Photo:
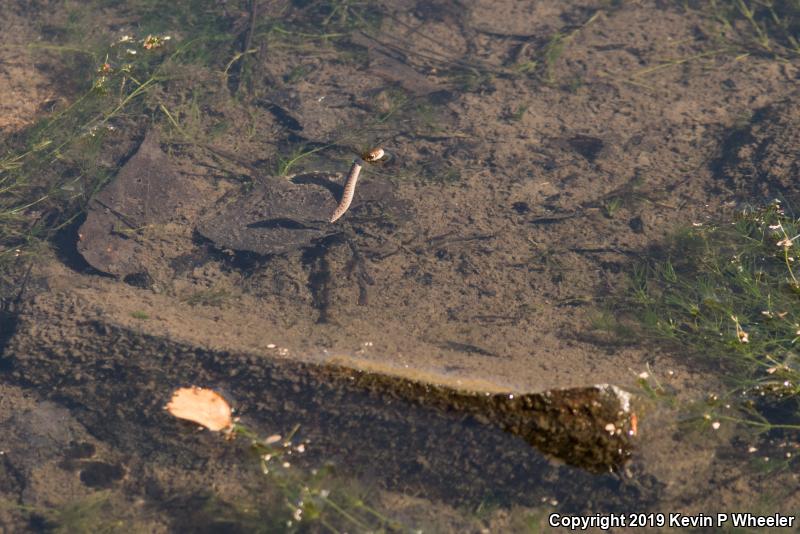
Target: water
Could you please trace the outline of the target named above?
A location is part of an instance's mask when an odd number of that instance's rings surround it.
[[[744,201],[763,206],[797,194],[793,173],[795,57],[786,34],[797,14],[787,7],[784,28],[767,23],[767,46],[733,4],[701,9],[596,3],[352,4],[345,2],[150,2],[59,4],[45,11],[0,6],[13,29],[2,33],[3,181],[3,270],[4,470],[2,521],[12,529],[233,531],[336,530],[533,531],[548,527],[549,514],[750,512],[791,514],[795,508],[793,398],[756,409],[774,425],[763,438],[741,426],[736,382],[762,383],[764,371],[718,363],[715,341],[650,339],[637,319],[681,309],[637,302],[631,272],[674,255],[671,235],[684,227],[700,232],[731,220]],[[227,395],[250,434],[231,442],[170,418],[162,409],[174,388],[188,385],[213,388]],[[741,331],[758,341],[760,308],[747,321],[740,305],[719,313],[717,332],[731,342],[722,354],[742,354]],[[348,213],[329,224],[353,158],[380,145],[391,157],[365,167]],[[597,384],[612,384],[634,395],[628,408],[607,401]],[[711,39],[723,15],[736,23],[721,45]],[[273,434],[292,439],[274,450],[249,443]],[[753,348],[756,369],[772,366]]]

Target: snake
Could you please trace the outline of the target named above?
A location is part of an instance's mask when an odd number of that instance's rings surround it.
[[[342,197],[337,207],[331,216],[328,222],[333,223],[343,216],[349,208],[352,202],[354,196],[356,185],[362,169],[368,162],[372,163],[377,161],[384,157],[385,151],[381,148],[375,148],[360,157],[355,158],[345,181],[344,189]]]

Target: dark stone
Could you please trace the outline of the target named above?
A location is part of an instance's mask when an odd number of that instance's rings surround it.
[[[103,272],[120,276],[146,271],[140,260],[141,247],[138,239],[140,230],[149,225],[166,223],[175,217],[176,209],[186,203],[193,202],[197,193],[184,178],[172,170],[169,158],[161,151],[156,130],[149,130],[136,153],[123,166],[113,181],[93,197],[89,204],[86,221],[79,230],[78,250],[91,266]]]
[[[328,222],[342,195],[342,185],[334,181],[336,175],[328,173],[307,173],[288,178],[272,177],[260,183],[248,192],[237,192],[222,199],[220,208],[214,216],[198,225],[198,233],[219,248],[265,255],[278,254],[312,245],[317,240],[341,232],[345,221],[334,224]],[[345,217],[352,222],[368,211],[369,205],[374,203],[391,204],[392,185],[386,180],[371,178],[359,182],[352,205]]]

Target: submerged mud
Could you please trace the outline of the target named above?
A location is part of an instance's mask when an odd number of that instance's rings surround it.
[[[309,439],[309,460],[330,461],[389,490],[405,490],[454,504],[477,503],[486,498],[500,499],[507,505],[535,505],[544,498],[556,499],[566,509],[585,509],[589,504],[615,510],[656,497],[658,483],[643,488],[641,479],[633,483],[614,473],[630,453],[629,414],[615,391],[605,387],[518,395],[473,393],[335,366],[271,360],[255,355],[211,350],[145,334],[90,315],[75,318],[67,301],[57,313],[41,315],[44,309],[36,305],[23,313],[5,365],[17,384],[49,392],[46,397],[68,406],[76,419],[97,439],[118,453],[148,456],[149,470],[190,464],[202,450],[187,450],[181,428],[162,409],[174,387],[184,385],[212,386],[228,393],[247,424],[282,433],[299,424],[298,438]],[[125,464],[109,469],[72,461],[92,484],[107,484],[96,478],[119,480],[115,473],[128,470]],[[568,465],[555,464],[531,446]],[[6,459],[14,466],[19,460],[13,454]]]
[[[723,142],[720,157],[712,163],[719,179],[727,182],[740,191],[759,195],[763,197],[777,197],[788,199],[793,206],[800,200],[800,188],[798,180],[800,173],[800,163],[797,156],[797,148],[800,143],[800,111],[797,106],[798,94],[793,94],[785,100],[757,109],[747,123],[729,132]]]
[[[626,288],[635,262],[676,227],[718,221],[740,206],[797,194],[797,61],[748,47],[746,20],[725,27],[725,46],[718,17],[677,4],[658,2],[401,2],[335,9],[325,2],[207,2],[199,9],[130,2],[122,12],[114,2],[93,14],[57,4],[32,14],[19,3],[0,6],[10,29],[0,36],[0,107],[10,114],[0,125],[20,141],[37,111],[53,132],[83,86],[113,101],[136,84],[113,59],[164,61],[164,74],[100,132],[75,125],[65,138],[83,140],[70,152],[54,153],[45,174],[60,179],[31,188],[15,214],[15,228],[32,229],[68,217],[38,198],[55,189],[87,205],[87,219],[79,231],[66,227],[57,255],[36,258],[31,291],[3,290],[0,314],[3,384],[1,491],[21,506],[60,506],[68,495],[106,490],[150,531],[189,528],[212,483],[233,500],[262,490],[242,465],[240,451],[170,420],[161,410],[172,388],[192,384],[222,389],[260,433],[286,433],[297,424],[311,443],[308,463],[330,460],[386,492],[418,494],[435,516],[447,506],[500,507],[578,511],[682,509],[687,512],[756,506],[766,494],[785,509],[797,509],[797,483],[790,471],[753,474],[726,446],[749,450],[725,423],[716,431],[687,435],[673,406],[721,391],[717,376],[669,347],[642,347],[626,331],[615,337],[602,330],[605,300]],[[355,154],[380,144],[394,156],[386,165],[366,168],[350,211],[334,226],[326,222],[341,193],[341,177]],[[636,391],[643,375],[660,382],[653,404],[638,412],[639,436],[631,441],[634,421],[605,383]],[[113,53],[81,52],[89,28]],[[152,27],[172,35],[154,51],[143,46]],[[26,243],[24,232],[1,244],[5,254]],[[144,34],[122,42],[121,28],[141,28]],[[11,521],[28,525],[19,508]],[[69,260],[80,254],[93,268]],[[502,521],[493,531],[515,531]],[[468,531],[456,520],[448,530]]]
[[[389,396],[461,415],[470,415],[478,421],[498,427],[521,438],[541,451],[570,465],[596,473],[620,470],[630,456],[634,446],[631,438],[635,432],[631,425],[630,394],[607,385],[532,393],[510,393],[498,394],[458,391],[442,386],[345,368],[341,368],[334,374],[344,376],[357,386]]]

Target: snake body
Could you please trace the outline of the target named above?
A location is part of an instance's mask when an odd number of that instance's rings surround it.
[[[356,158],[351,167],[345,183],[343,195],[336,209],[328,222],[332,223],[339,219],[348,209],[353,199],[356,185],[362,168],[365,164],[364,160],[360,158]]]
[[[346,179],[342,197],[336,209],[329,220],[330,224],[334,222],[344,215],[350,206],[353,199],[356,186],[360,173],[366,161],[373,162],[380,160],[385,154],[383,149],[376,148],[365,154],[363,160],[360,156],[354,160]]]

